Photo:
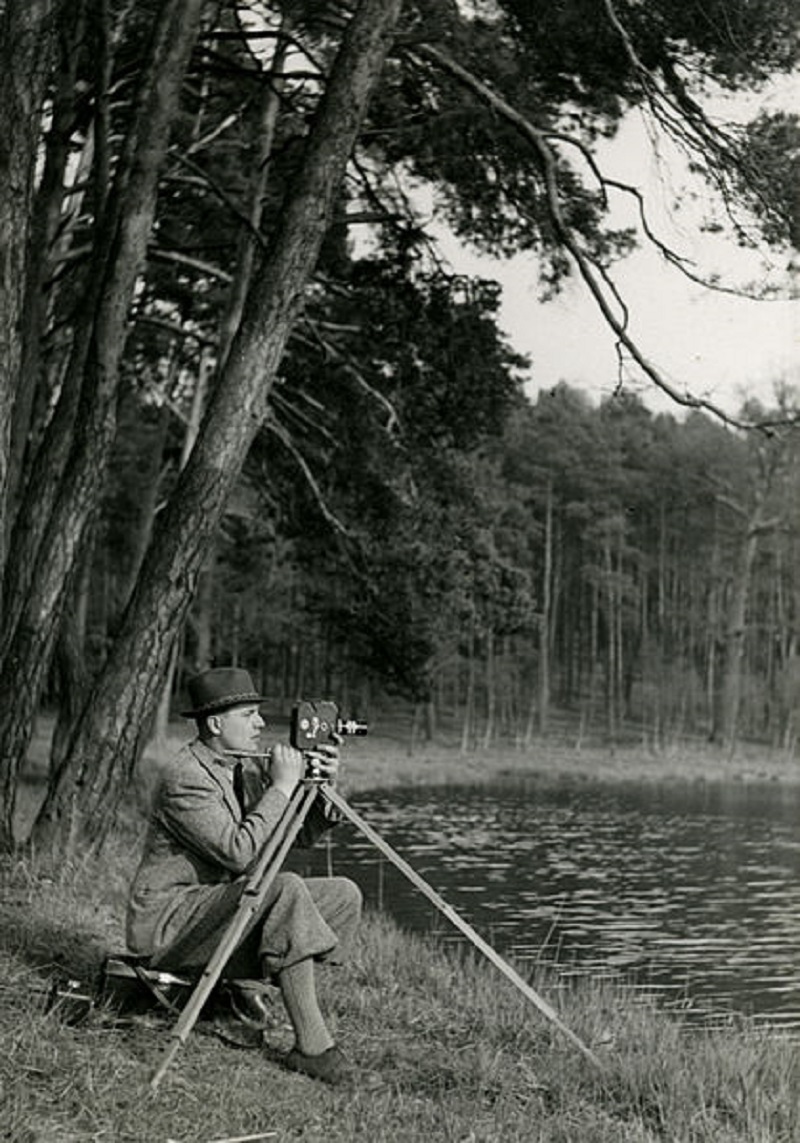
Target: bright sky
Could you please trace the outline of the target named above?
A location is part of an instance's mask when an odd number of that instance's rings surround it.
[[[717,272],[726,285],[772,284],[781,288],[780,300],[752,301],[708,290],[666,264],[654,248],[642,249],[618,264],[613,274],[630,312],[629,331],[646,357],[676,390],[709,400],[735,416],[746,396],[756,396],[768,405],[773,402],[776,382],[800,387],[800,297],[791,301],[786,252],[742,251],[729,234],[703,235],[696,221],[711,199],[686,204],[677,214],[672,207],[672,192],[688,178],[679,155],[662,144],[660,161],[653,153],[642,119],[635,115],[603,155],[603,170],[620,180],[640,186],[648,202],[651,227],[668,246],[694,263],[694,272],[704,278]],[[582,281],[576,277],[568,283],[559,299],[544,304],[538,300],[537,267],[532,255],[503,262],[479,258],[460,248],[454,240],[444,237],[441,249],[457,272],[474,273],[499,280],[504,290],[500,321],[513,347],[531,358],[531,395],[564,379],[597,399],[617,389],[619,371],[614,339]],[[657,391],[650,380],[629,377],[625,386],[640,393],[650,408],[680,413],[680,407]],[[618,211],[615,224],[636,225],[632,204]],[[691,186],[702,189],[695,175]]]

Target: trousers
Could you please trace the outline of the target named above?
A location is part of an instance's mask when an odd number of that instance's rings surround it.
[[[330,963],[339,963],[345,958],[361,916],[362,892],[352,880],[342,877],[303,877],[285,870],[276,876],[264,900],[226,966],[225,975],[242,978],[272,978],[284,969],[309,958]],[[150,961],[153,967],[174,971],[202,968],[209,962],[241,900],[247,878],[242,877],[226,884],[198,886],[186,894],[170,917],[170,942],[155,951]]]

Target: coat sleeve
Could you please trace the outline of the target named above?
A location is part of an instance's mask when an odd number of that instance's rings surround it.
[[[287,798],[280,791],[270,788],[266,790],[247,814],[239,820],[231,810],[218,786],[209,778],[198,772],[166,780],[161,787],[159,813],[166,830],[185,847],[204,861],[221,866],[235,875],[247,872],[278,825],[288,804]]]
[[[311,847],[322,834],[338,824],[340,817],[339,811],[319,796],[313,804],[297,838],[296,845],[301,848]]]
[[[300,848],[310,848],[320,836],[339,822],[341,817],[338,810],[322,798],[317,798],[312,806],[295,843]],[[250,763],[244,763],[242,771],[242,791],[244,798],[244,806],[246,811],[257,804],[269,788],[268,779],[259,768]]]

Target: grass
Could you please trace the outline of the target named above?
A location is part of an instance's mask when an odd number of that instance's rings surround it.
[[[142,820],[132,810],[100,857],[54,867],[45,854],[0,858],[0,1138],[15,1143],[198,1143],[254,1137],[277,1140],[386,1143],[792,1143],[800,1138],[800,1048],[780,1036],[734,1020],[718,1030],[691,1031],[650,1003],[604,980],[558,983],[539,968],[530,982],[603,1062],[599,1072],[486,962],[402,932],[379,914],[367,916],[352,965],[320,972],[320,996],[338,1037],[371,1084],[340,1092],[284,1072],[263,1048],[237,1049],[219,1038],[211,1021],[200,1022],[153,1094],[148,1083],[167,1046],[174,1019],[153,1011],[127,1017],[97,1003],[80,1024],[71,1022],[71,1005],[47,1003],[51,983],[71,976],[90,992],[106,952],[124,947],[121,928],[128,880],[137,855]],[[350,789],[407,781],[475,780],[511,769],[541,770],[559,762],[552,747],[528,757],[512,751],[463,756],[437,748],[408,758],[401,742],[348,743]],[[661,757],[607,755],[606,762],[629,776],[702,776],[701,765],[670,771]],[[793,779],[793,768],[719,759],[729,776]],[[279,1001],[267,1039],[275,1050],[288,1046],[290,1034]],[[601,756],[566,759],[560,772],[596,776]]]

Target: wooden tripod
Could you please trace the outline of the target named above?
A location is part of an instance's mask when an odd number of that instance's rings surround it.
[[[155,1090],[173,1059],[190,1034],[204,1005],[217,983],[228,960],[261,908],[264,898],[297,836],[316,797],[321,795],[369,840],[517,989],[533,1005],[596,1067],[602,1071],[602,1063],[586,1044],[565,1024],[549,1004],[361,817],[332,786],[316,781],[304,781],[298,785],[276,829],[247,881],[241,901],[218,946],[195,987],[171,1034],[171,1042],[151,1080],[151,1087]]]

